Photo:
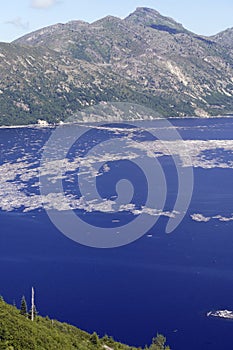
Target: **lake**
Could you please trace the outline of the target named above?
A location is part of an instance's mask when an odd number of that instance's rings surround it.
[[[73,140],[70,134],[75,128],[63,126],[68,131],[63,138],[53,140],[54,158],[47,160],[46,166],[39,172],[40,161],[43,157],[44,146],[53,133],[54,128],[10,128],[0,129],[0,207],[1,226],[0,243],[1,279],[0,292],[9,304],[15,301],[18,307],[23,294],[29,303],[31,286],[35,288],[37,309],[41,315],[68,322],[90,332],[96,331],[99,335],[110,334],[117,340],[132,345],[145,346],[157,332],[164,334],[172,349],[185,350],[230,348],[232,340],[233,321],[205,316],[209,310],[233,309],[233,175],[233,118],[213,118],[208,119],[175,119],[170,121],[181,137],[192,162],[194,179],[191,203],[187,206],[183,220],[172,233],[166,233],[167,223],[180,215],[174,209],[178,190],[177,163],[183,173],[192,166],[181,159],[184,152],[179,140],[173,140],[168,153],[166,141],[160,144],[154,135],[154,131],[163,127],[161,120],[141,123],[145,131],[133,135],[129,125],[120,125],[127,141],[121,149],[118,145],[121,134],[116,125],[107,125],[104,129],[93,127],[87,133],[83,131],[79,141],[75,142],[69,150],[65,166],[63,150]],[[79,243],[79,226],[75,227],[77,234],[76,241],[72,240],[52,223],[50,213],[54,211],[69,225],[68,205],[81,221],[98,229],[109,230],[113,227],[117,230],[122,226],[126,227],[140,216],[144,215],[145,227],[150,227],[138,239],[130,238],[131,243],[108,249],[98,249],[93,246],[98,245],[98,237],[91,247]],[[133,163],[136,158],[134,151],[136,147],[153,158],[148,152],[157,153],[156,158],[165,174],[167,190],[163,207],[151,208],[146,201],[146,194],[151,189],[140,165]],[[129,180],[136,193],[130,188],[118,204],[116,184],[121,178]],[[109,150],[108,141],[113,137],[117,146],[106,157],[106,148],[100,155],[100,149],[94,154],[88,155],[92,148],[103,141]],[[95,176],[104,205],[91,197],[89,182]],[[58,181],[63,185],[67,203],[56,192]],[[39,175],[41,181],[45,176],[52,186],[39,187]],[[88,187],[87,198],[80,199],[84,186]],[[143,147],[134,144],[140,136]],[[98,163],[99,169],[98,175],[93,163]],[[123,204],[125,198],[130,200],[127,206]],[[62,174],[56,172],[58,167],[62,167]],[[77,175],[81,168],[81,181]],[[150,223],[157,218],[155,225]],[[51,195],[51,188],[56,195]]]

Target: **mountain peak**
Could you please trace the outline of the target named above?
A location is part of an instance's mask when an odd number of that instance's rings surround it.
[[[167,31],[174,34],[174,33],[183,32],[187,32],[184,27],[173,19],[172,18],[161,15],[157,10],[145,7],[137,7],[136,10],[127,17],[125,19],[126,22],[134,24],[142,25],[156,29],[161,30]]]
[[[121,22],[121,19],[117,17],[109,15],[107,16],[105,16],[105,17],[94,22],[91,24],[94,25],[101,24],[102,25],[110,23],[114,24],[117,23]]]
[[[228,48],[232,50],[233,48],[233,28],[228,28],[225,30],[220,32],[213,36],[211,36],[211,39],[215,41],[219,44]]]
[[[145,7],[137,7],[135,11],[125,18],[126,21],[130,20],[134,21],[140,19],[155,20],[159,17],[161,17],[161,14],[157,11],[154,9],[149,8]]]
[[[134,13],[147,14],[156,15],[154,16],[160,15],[158,16],[162,15],[156,10],[151,8],[145,7],[137,7]]]

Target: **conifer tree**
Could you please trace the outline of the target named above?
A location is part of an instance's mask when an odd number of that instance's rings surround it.
[[[20,314],[26,316],[27,316],[27,305],[25,297],[23,296],[21,300]]]
[[[90,340],[93,345],[98,345],[99,341],[99,338],[96,332],[95,331],[92,335],[91,333]]]
[[[165,345],[166,341],[166,339],[163,335],[159,334],[157,334],[157,336],[153,338],[151,346],[150,345],[149,350],[170,350],[170,347]]]

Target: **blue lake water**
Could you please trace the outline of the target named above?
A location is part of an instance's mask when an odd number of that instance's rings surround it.
[[[118,340],[133,345],[143,346],[150,343],[152,337],[158,332],[163,333],[172,349],[185,350],[232,348],[233,321],[206,317],[207,311],[224,309],[233,310],[233,221],[221,220],[221,218],[231,218],[233,211],[233,178],[232,173],[233,149],[229,143],[225,149],[216,142],[216,147],[200,148],[200,166],[194,167],[194,188],[191,203],[182,222],[172,234],[166,234],[165,229],[168,218],[162,215],[153,228],[137,241],[119,248],[107,249],[96,249],[81,245],[67,238],[52,224],[45,210],[37,209],[24,212],[21,207],[1,210],[0,258],[1,272],[0,292],[9,303],[20,303],[22,294],[30,301],[30,287],[35,286],[37,308],[40,314],[76,325],[90,332],[96,331],[101,336],[106,333]],[[0,166],[10,163],[9,174],[15,163],[22,164],[22,159],[27,154],[34,163],[31,168],[35,167],[41,156],[41,147],[51,134],[51,129],[0,129]],[[233,139],[233,119],[229,118],[211,119],[189,119],[172,121],[184,140],[194,140],[198,146],[198,141],[218,140],[229,141]],[[168,190],[166,210],[171,210],[176,199],[177,185],[176,170],[170,156],[161,156],[160,162],[166,174]],[[93,211],[84,219],[103,227],[110,227],[109,214]],[[142,182],[143,176],[140,172],[135,182],[139,195],[133,199],[141,204],[145,202],[144,194],[145,188]],[[19,191],[38,193],[38,189],[30,178],[27,189],[19,187]],[[132,219],[132,213],[122,212],[117,217],[122,223]],[[199,213],[210,220],[200,222],[192,219],[191,215]],[[111,187],[111,181],[106,177],[105,185],[100,183],[103,193],[107,196],[106,184]],[[4,202],[4,183],[0,183],[0,202]],[[113,176],[117,180],[123,169],[119,165],[119,170],[114,169]],[[214,159],[217,165],[205,166],[209,161]],[[22,166],[15,170],[19,177]],[[159,122],[153,121],[153,127],[159,126]],[[126,168],[128,172],[132,175],[132,168]]]

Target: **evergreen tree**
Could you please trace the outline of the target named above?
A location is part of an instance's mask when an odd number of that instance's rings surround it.
[[[151,346],[150,345],[149,350],[170,350],[170,347],[168,346],[166,346],[166,339],[163,335],[159,334],[157,334],[157,336],[153,338]]]
[[[20,314],[26,316],[27,316],[27,305],[25,297],[23,296],[21,300]]]
[[[96,332],[95,332],[90,336],[90,340],[93,345],[98,345],[99,341],[99,338]]]

